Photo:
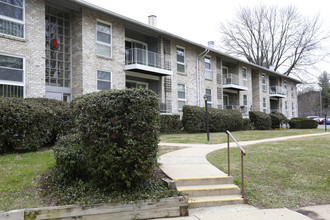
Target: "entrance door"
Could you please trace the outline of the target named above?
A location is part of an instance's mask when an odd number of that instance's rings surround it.
[[[223,109],[227,109],[227,107],[229,104],[229,97],[227,95],[223,95]]]
[[[46,97],[53,98],[61,100],[69,100],[72,94],[71,83],[71,28],[70,13],[65,11],[65,9],[60,9],[46,5],[45,26],[46,40],[45,44],[46,62],[45,76],[46,84]]]

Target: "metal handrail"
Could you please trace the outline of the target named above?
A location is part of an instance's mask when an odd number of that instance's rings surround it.
[[[230,138],[228,137],[231,137],[239,148],[240,148],[241,152],[241,168],[242,190],[242,198],[244,198],[245,200],[244,193],[244,163],[243,158],[246,153],[244,149],[241,146],[236,140],[231,133],[227,130],[226,132],[227,136],[227,143],[228,163],[228,176],[230,176],[230,149],[230,141],[229,143]]]

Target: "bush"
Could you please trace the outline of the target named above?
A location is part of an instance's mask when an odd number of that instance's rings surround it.
[[[159,127],[159,106],[157,97],[152,91],[143,89],[130,89],[126,90],[108,90],[89,94],[73,100],[72,104],[77,122],[77,129],[81,137],[82,144],[86,157],[90,172],[95,181],[101,185],[110,186],[114,189],[123,188],[130,188],[133,184],[137,184],[149,178],[156,163],[156,154],[158,149]]]
[[[163,133],[179,133],[182,126],[181,120],[180,119],[180,115],[160,115],[160,132]]]
[[[289,122],[290,128],[297,129],[314,129],[318,127],[318,123],[315,120],[306,118],[292,118]]]
[[[50,109],[38,103],[33,103],[20,98],[0,98],[0,154],[6,153],[26,151],[35,151],[42,147],[50,141],[50,128],[53,121],[53,114]]]
[[[251,124],[251,120],[248,118],[243,118],[243,128],[241,129],[246,130],[251,130],[252,129]]]
[[[242,116],[240,112],[236,110],[225,110],[219,109],[212,108],[208,109],[209,117],[209,128],[211,132],[218,132],[228,130],[232,131],[241,130],[243,125]],[[183,117],[182,121],[185,131],[192,133],[201,132],[206,132],[206,121],[205,108],[201,107],[193,106],[183,106]]]
[[[56,140],[59,136],[62,136],[70,133],[73,128],[73,116],[72,112],[70,108],[70,104],[66,102],[52,99],[42,98],[27,98],[26,101],[34,103],[39,104],[48,108],[53,112],[53,120],[50,127],[51,131],[50,144],[55,144]]]
[[[205,113],[205,109],[197,106],[193,106],[185,105],[182,110],[183,112],[182,123],[185,131],[192,133],[203,132],[207,131],[206,130]]]
[[[249,117],[251,121],[252,127],[257,130],[270,130],[271,128],[271,118],[268,114],[258,111],[250,111],[249,113]]]
[[[66,183],[79,179],[84,179],[88,175],[87,168],[87,161],[85,156],[83,150],[82,144],[79,136],[75,134],[65,136],[61,137],[53,148],[56,162],[55,166],[56,170],[56,175],[60,181]]]
[[[286,116],[281,113],[277,112],[272,112],[269,114],[271,118],[271,126],[273,129],[278,128],[280,128],[283,123],[285,124],[288,123],[289,120],[286,117]]]

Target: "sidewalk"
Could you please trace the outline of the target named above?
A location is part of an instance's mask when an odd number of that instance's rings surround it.
[[[203,178],[227,176],[228,175],[219,170],[208,162],[206,158],[207,154],[216,150],[226,148],[228,143],[211,145],[205,144],[185,144],[161,143],[158,146],[183,148],[163,155],[157,160],[161,164],[160,168],[173,180],[185,178]],[[209,212],[210,208],[204,208],[204,211],[198,210],[189,210],[191,216],[187,217],[173,218],[172,219],[192,220],[235,219],[271,219],[295,219],[300,220],[307,219],[330,220],[330,205],[310,207],[303,208],[297,212],[285,208],[279,209],[271,209],[259,210],[253,207],[244,205],[240,205],[235,211],[228,212],[220,211]],[[242,147],[249,145],[278,141],[324,135],[330,135],[330,133],[321,133],[317,134],[299,135],[250,141],[245,141],[239,142]],[[235,143],[230,143],[230,147],[236,147]],[[224,207],[224,208],[233,209],[233,206]],[[306,213],[309,214],[307,218]]]

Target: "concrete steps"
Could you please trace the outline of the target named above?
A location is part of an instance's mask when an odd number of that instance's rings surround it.
[[[176,186],[178,191],[188,194],[188,202],[189,208],[209,207],[225,205],[242,204],[244,203],[244,200],[241,196],[239,187],[233,184],[233,178],[230,176],[223,176],[221,177],[215,177],[195,178],[175,179]]]

